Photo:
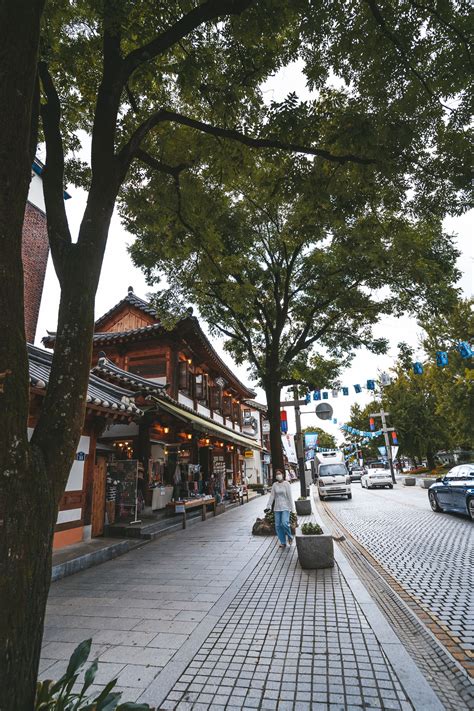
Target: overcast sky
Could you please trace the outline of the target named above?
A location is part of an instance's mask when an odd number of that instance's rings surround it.
[[[375,336],[387,337],[391,345],[388,354],[376,356],[364,350],[358,352],[351,367],[342,374],[341,383],[350,386],[351,396],[328,400],[334,410],[334,415],[340,423],[348,419],[351,404],[356,401],[363,405],[370,399],[364,390],[359,396],[354,394],[353,384],[365,384],[368,379],[376,378],[378,373],[391,367],[397,352],[397,344],[403,340],[414,347],[418,346],[420,331],[414,319],[406,316],[398,318],[394,315],[382,319],[375,329]],[[96,302],[96,318],[104,313],[125,296],[129,285],[133,286],[135,293],[144,298],[149,291],[142,273],[132,265],[126,249],[133,239],[123,228],[116,213],[112,221]],[[459,285],[466,297],[474,296],[474,241],[472,237],[473,218],[471,213],[458,218],[446,218],[445,229],[456,234],[456,242],[461,254],[458,265],[462,275]],[[56,329],[59,295],[59,287],[50,258],[48,263],[36,339],[38,345],[47,331]],[[303,75],[296,64],[281,71],[264,86],[266,99],[280,101],[287,95],[289,87],[303,99],[309,96]],[[68,189],[72,197],[66,204],[73,235],[77,233],[86,202],[86,194],[80,189]],[[338,426],[318,420],[314,413],[314,404],[302,408],[303,415],[302,420],[303,427],[311,425],[319,426],[336,435],[340,435]],[[250,383],[245,367],[236,368],[223,350],[220,342],[212,339],[217,351],[245,383]],[[294,432],[294,419],[289,409],[289,430]],[[264,401],[263,391],[258,391],[258,399]],[[287,399],[283,391],[281,399]]]

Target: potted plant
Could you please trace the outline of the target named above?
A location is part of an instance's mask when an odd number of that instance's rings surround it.
[[[334,567],[334,548],[332,536],[324,533],[319,524],[311,523],[306,523],[301,526],[301,533],[296,533],[296,541],[299,563],[303,569],[317,569]]]
[[[298,516],[304,516],[311,515],[312,511],[311,506],[311,500],[307,497],[299,497],[295,503],[296,508],[296,512]]]

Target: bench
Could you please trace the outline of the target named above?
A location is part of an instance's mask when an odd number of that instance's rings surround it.
[[[202,520],[205,521],[207,517],[207,506],[212,506],[214,515],[216,516],[216,498],[208,498],[206,499],[200,499],[183,501],[179,502],[179,501],[170,502],[167,506],[174,509],[175,514],[182,513],[183,529],[186,529],[186,512],[191,509],[198,508],[202,508]]]

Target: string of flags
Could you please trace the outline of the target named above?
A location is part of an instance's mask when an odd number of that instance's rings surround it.
[[[379,430],[375,431],[375,427],[373,431],[363,431],[352,427],[348,425],[342,424],[344,425],[340,425],[340,430],[356,436],[360,436],[366,441],[362,443],[367,443],[371,439],[378,437],[383,434],[383,430]],[[372,426],[372,423],[369,424]]]
[[[305,403],[310,404],[312,399],[314,401],[328,400],[330,396],[334,399],[338,397],[339,393],[342,393],[342,396],[349,396],[350,390],[349,386],[344,386],[339,388],[335,388],[330,391],[317,389],[312,392],[305,393]],[[371,391],[375,391],[376,387],[376,383],[375,379],[370,379],[366,381],[366,385],[354,384],[353,387],[356,394],[360,394],[364,390]],[[383,373],[381,374],[380,381],[382,385],[389,385],[391,381],[390,375]]]

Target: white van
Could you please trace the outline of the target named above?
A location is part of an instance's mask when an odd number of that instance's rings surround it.
[[[352,498],[350,476],[346,466],[343,453],[339,451],[334,451],[330,452],[323,452],[317,453],[315,457],[316,481],[320,501],[330,497],[335,497],[346,496],[348,500]]]

